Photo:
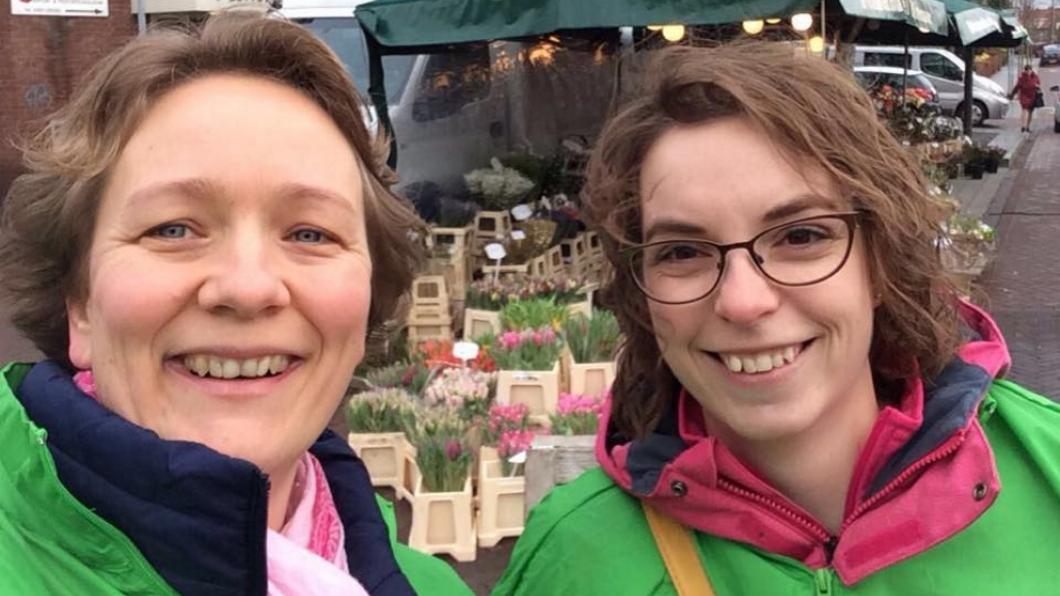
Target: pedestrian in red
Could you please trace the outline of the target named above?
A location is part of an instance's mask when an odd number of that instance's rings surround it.
[[[1038,75],[1033,71],[1032,66],[1028,64],[1020,75],[1015,86],[1009,95],[1010,99],[1014,98],[1018,92],[1020,105],[1022,109],[1021,118],[1021,132],[1029,132],[1034,109],[1044,104]]]

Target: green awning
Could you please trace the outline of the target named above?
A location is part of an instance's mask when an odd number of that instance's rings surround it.
[[[517,39],[563,31],[667,24],[710,25],[740,22],[744,20],[772,17],[787,17],[800,12],[812,12],[819,7],[819,0],[376,0],[356,7],[356,15],[363,27],[383,46],[398,47],[443,45],[500,39]]]
[[[940,0],[840,0],[840,5],[846,14],[853,16],[882,21],[890,21],[903,22],[923,32],[944,36],[948,34],[947,15],[946,7]]]
[[[1003,31],[1001,16],[996,12],[982,7],[966,0],[944,0],[948,12],[952,15],[955,22],[961,45],[971,45],[983,38]]]

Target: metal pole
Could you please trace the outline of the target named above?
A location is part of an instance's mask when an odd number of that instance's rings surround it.
[[[963,102],[964,108],[962,116],[964,135],[971,135],[972,131],[973,88],[974,70],[972,48],[965,45],[962,49],[962,57],[965,63],[964,74],[964,95]]]
[[[382,62],[382,48],[373,35],[365,30],[365,39],[368,51],[369,73],[369,86],[368,93],[376,110],[381,132],[387,135],[390,141],[390,150],[387,161],[389,167],[396,170],[397,164],[397,141],[389,115]]]
[[[906,102],[907,75],[910,62],[909,49],[909,27],[907,26],[904,30],[904,51],[903,62],[901,98],[901,105],[905,106]]]
[[[826,17],[825,0],[821,0],[820,13],[820,18],[821,22],[820,33],[824,47],[824,55],[827,60],[827,46],[826,23]]]
[[[138,35],[144,35],[147,29],[146,22],[146,16],[144,6],[145,0],[136,0],[137,14]]]

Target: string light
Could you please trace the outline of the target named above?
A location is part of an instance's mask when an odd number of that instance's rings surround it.
[[[662,28],[662,35],[667,41],[674,42],[680,41],[685,35],[685,27],[682,25],[667,25]]]
[[[755,35],[763,31],[765,25],[764,21],[759,19],[760,20],[747,20],[742,22],[742,27],[745,32],[750,35]]]
[[[792,26],[795,30],[801,32],[809,30],[813,24],[813,18],[811,14],[807,13],[799,13],[792,16],[791,20]]]

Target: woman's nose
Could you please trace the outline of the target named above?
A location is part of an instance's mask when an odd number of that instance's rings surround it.
[[[282,308],[290,303],[290,292],[283,276],[280,257],[264,238],[257,234],[243,234],[229,239],[218,249],[220,253],[207,278],[199,290],[199,302],[202,307],[215,312],[230,313],[242,318],[250,318]]]
[[[713,306],[715,313],[722,318],[735,323],[748,324],[754,323],[763,316],[775,311],[779,305],[779,296],[777,290],[773,285],[754,264],[752,254],[747,251],[737,251],[727,255],[727,262],[714,297]]]

